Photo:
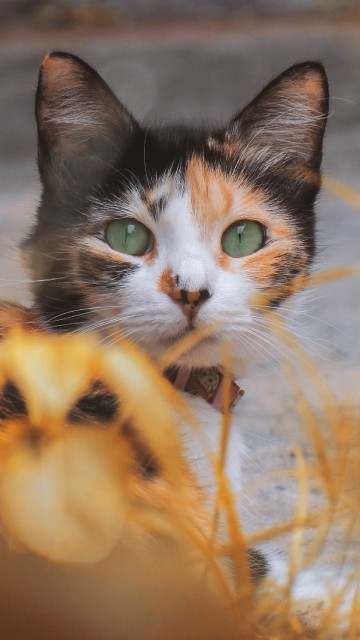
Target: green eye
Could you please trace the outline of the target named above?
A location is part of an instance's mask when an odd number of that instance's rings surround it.
[[[231,225],[224,233],[221,241],[224,252],[234,258],[244,257],[256,252],[263,246],[265,238],[264,228],[260,223],[247,220],[240,220]]]
[[[128,218],[114,220],[108,224],[106,231],[106,239],[111,248],[119,252],[135,256],[142,256],[153,248],[153,236],[147,227],[135,219]]]

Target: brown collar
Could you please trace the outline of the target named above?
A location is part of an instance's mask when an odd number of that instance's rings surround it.
[[[215,409],[219,411],[223,410],[224,382],[224,371],[222,367],[199,368],[191,369],[173,367],[166,370],[165,374],[168,380],[173,384],[175,388],[181,391],[185,391],[192,395],[201,397]],[[244,391],[232,380],[230,394],[230,407],[234,408],[239,400],[244,395]]]

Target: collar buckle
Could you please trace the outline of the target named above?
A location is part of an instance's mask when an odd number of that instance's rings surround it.
[[[224,369],[220,367],[199,368],[189,369],[173,367],[165,371],[165,376],[174,386],[178,390],[187,392],[191,395],[201,397],[215,409],[219,411],[223,410],[224,384]],[[233,409],[245,393],[234,380],[231,382],[230,397],[230,408]]]

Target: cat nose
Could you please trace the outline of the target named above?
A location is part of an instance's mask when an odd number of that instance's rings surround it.
[[[181,307],[183,312],[189,319],[193,319],[197,313],[200,307],[205,301],[209,299],[211,295],[208,289],[204,288],[197,290],[190,290],[179,288],[174,288],[171,293],[171,296],[175,302],[177,302]]]

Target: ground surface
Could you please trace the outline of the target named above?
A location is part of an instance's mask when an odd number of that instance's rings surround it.
[[[23,301],[28,298],[27,276],[20,266],[15,247],[31,223],[39,192],[36,165],[36,137],[33,107],[37,73],[43,55],[50,49],[66,50],[78,54],[100,71],[115,91],[139,119],[223,122],[257,93],[268,80],[291,64],[308,59],[320,60],[326,65],[330,80],[332,107],[325,147],[324,172],[360,191],[360,24],[354,20],[298,20],[246,20],[235,22],[155,25],[144,27],[140,25],[106,32],[39,31],[19,30],[0,34],[0,296]],[[339,397],[350,389],[359,399],[360,373],[360,278],[352,278],[320,287],[309,294],[300,316],[300,334],[306,335],[319,372]],[[297,418],[291,388],[279,363],[272,360],[260,366],[244,383],[246,394],[237,411],[238,420],[249,448],[251,474],[276,469],[292,462],[294,442],[304,441],[302,425]],[[319,268],[360,263],[360,212],[324,190],[318,204]],[[251,507],[253,518],[268,521],[275,516],[280,519],[293,511],[294,488],[276,480],[261,491],[255,512]]]

